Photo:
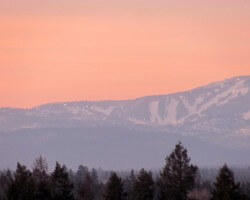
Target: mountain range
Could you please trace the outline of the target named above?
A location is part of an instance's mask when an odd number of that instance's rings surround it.
[[[182,141],[189,151],[192,159],[196,164],[204,166],[216,166],[225,163],[242,166],[250,164],[249,154],[250,150],[250,76],[241,76],[214,83],[188,91],[172,94],[144,97],[131,100],[113,101],[89,101],[50,103],[29,109],[7,108],[0,108],[0,168],[9,167],[14,167],[17,161],[31,165],[33,159],[40,155],[44,155],[53,165],[56,160],[63,162],[74,169],[80,164],[84,164],[95,167],[102,167],[112,169],[124,169],[145,167],[150,168],[159,168],[164,162],[165,157],[178,141]]]

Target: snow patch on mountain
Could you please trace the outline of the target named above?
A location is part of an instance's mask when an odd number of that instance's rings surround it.
[[[245,113],[244,112],[242,118],[246,120],[250,120],[250,111],[249,111]]]
[[[94,107],[93,109],[98,112],[99,112],[108,116],[110,116],[113,111],[116,107],[114,106],[110,106],[106,108],[98,107]]]
[[[185,99],[183,102],[187,109],[189,113],[188,115],[183,118],[185,119],[182,119],[182,121],[189,117],[190,116],[196,114],[200,115],[200,114],[204,108],[201,107],[198,111],[198,106],[203,102],[205,98],[204,95],[199,95],[201,96],[198,96],[195,100],[194,104],[192,105]]]
[[[229,136],[236,137],[243,137],[241,136],[245,137],[249,137],[250,135],[250,126],[246,126],[248,127],[241,128],[238,130],[236,130],[234,134],[233,134]]]
[[[229,102],[230,100],[235,98],[239,96],[240,95],[244,96],[245,95],[248,93],[249,89],[250,88],[245,87],[244,84],[245,80],[240,80],[242,81],[235,82],[237,83],[226,90],[226,91],[219,95],[219,99],[216,99],[219,101],[215,102],[219,104],[218,105],[224,104]],[[224,101],[219,102],[220,99],[224,98],[227,97]]]
[[[150,103],[149,106],[149,110],[151,114],[150,121],[153,123],[161,123],[162,121],[161,117],[159,115],[158,108],[159,110],[158,106],[159,108],[159,101],[154,101]]]
[[[165,124],[173,124],[177,123],[177,117],[176,119],[177,113],[177,106],[179,103],[177,100],[173,99],[171,99],[169,104],[167,106],[165,111],[167,114],[167,115],[164,120]]]
[[[127,118],[129,121],[135,124],[140,125],[146,125],[146,122],[145,121],[139,120],[135,118]]]

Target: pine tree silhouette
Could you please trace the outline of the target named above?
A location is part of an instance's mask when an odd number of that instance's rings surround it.
[[[166,163],[164,168],[160,175],[159,181],[160,193],[160,197],[158,197],[162,200],[185,200],[189,197],[187,197],[188,193],[194,186],[196,173],[197,171],[197,167],[190,164],[190,159],[188,156],[187,151],[180,142],[175,146],[175,148],[172,152],[166,159]]]
[[[41,156],[35,160],[33,168],[33,175],[35,186],[35,199],[38,200],[50,200],[51,198],[51,186],[50,177],[48,174],[48,165],[46,159],[45,159]]]
[[[106,194],[105,192],[104,199],[107,200],[122,200],[124,195],[123,190],[123,183],[122,179],[118,177],[116,173],[112,173],[107,183]]]
[[[240,185],[239,183],[235,183],[234,176],[233,172],[229,169],[227,165],[225,164],[220,170],[217,177],[216,176],[216,181],[214,184],[215,188],[212,194],[212,200],[239,200],[243,199],[243,196],[241,194],[240,189]]]
[[[22,165],[19,163],[17,163],[17,167],[15,172],[14,179],[11,184],[8,190],[7,195],[7,199],[10,200],[34,200],[35,198],[34,194],[35,190],[34,179],[33,181],[32,173],[25,167],[27,166]]]
[[[67,170],[65,166],[62,166],[62,168],[58,162],[56,162],[56,166],[53,173],[52,174],[51,178],[52,182],[52,199],[55,200],[74,200],[74,197],[72,193],[73,185],[69,180]]]
[[[141,169],[141,170],[135,181],[134,186],[133,195],[133,200],[153,200],[154,196],[154,183],[151,172],[148,172],[143,169]]]

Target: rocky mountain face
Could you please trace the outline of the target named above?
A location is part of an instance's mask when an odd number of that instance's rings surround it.
[[[230,150],[250,152],[250,76],[244,77],[237,77],[214,83],[188,91],[172,94],[165,95],[144,97],[132,100],[114,101],[86,102],[88,101],[75,102],[54,103],[43,105],[30,109],[24,109],[4,108],[0,109],[0,143],[11,137],[14,143],[21,135],[33,134],[32,137],[39,136],[50,138],[55,133],[58,137],[62,137],[58,131],[64,132],[75,138],[75,132],[78,132],[77,137],[89,135],[90,138],[96,134],[88,134],[91,132],[100,132],[110,138],[110,130],[124,130],[122,137],[132,140],[144,140],[144,138],[155,133],[152,144],[158,147],[154,140],[165,143],[163,137],[167,140],[171,137],[182,140],[190,139],[190,145],[192,140],[199,140],[198,144],[205,143]],[[134,138],[139,131],[141,133],[140,138]],[[111,133],[112,137],[115,138],[120,134]],[[8,153],[7,145],[3,152]],[[41,134],[34,135],[37,131]],[[76,142],[81,142],[76,138]],[[82,133],[78,130],[84,130]],[[12,136],[17,134],[16,138]],[[86,142],[83,138],[82,142]]]

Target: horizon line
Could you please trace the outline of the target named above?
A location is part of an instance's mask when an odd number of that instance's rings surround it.
[[[145,95],[146,96],[139,96],[134,98],[122,99],[109,99],[91,100],[87,100],[81,99],[83,100],[62,101],[57,101],[45,102],[34,106],[26,107],[18,107],[6,106],[0,107],[0,109],[13,109],[26,110],[30,110],[39,107],[52,104],[74,103],[85,102],[90,102],[94,103],[103,102],[113,102],[128,101],[132,101],[144,98],[153,97],[164,96],[169,95],[173,95],[179,93],[183,93],[191,91],[197,89],[209,86],[210,85],[211,85],[225,81],[234,80],[232,79],[241,78],[250,78],[250,75],[238,75],[240,76],[235,76],[227,78],[222,80],[210,82],[206,84],[200,86],[194,87],[190,89],[174,92],[169,93]]]

